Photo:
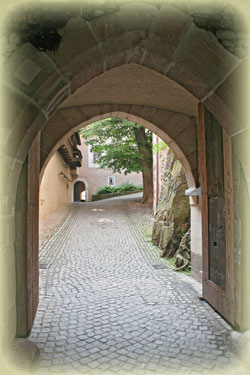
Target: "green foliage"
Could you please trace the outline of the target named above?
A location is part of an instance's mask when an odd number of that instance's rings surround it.
[[[179,239],[182,239],[186,233],[184,230],[184,232],[180,231],[182,232],[180,232],[175,236]]]
[[[127,174],[133,172],[139,172],[143,170],[142,163],[142,158],[145,161],[145,156],[142,151],[143,145],[139,152],[135,136],[139,129],[144,129],[145,133],[145,149],[149,147],[152,151],[152,132],[139,125],[130,121],[118,118],[107,118],[109,119],[102,120],[92,124],[87,127],[80,130],[79,133],[85,140],[85,144],[92,146],[90,151],[101,153],[101,155],[97,162],[100,168],[106,168],[111,169],[115,172]],[[146,162],[148,165],[152,165],[152,153],[151,151]]]
[[[97,194],[102,194],[113,193],[114,191],[114,187],[112,186],[105,186],[103,187],[102,187],[97,190]]]
[[[153,153],[155,154],[161,151],[167,147],[169,146],[162,140],[158,142],[153,145]]]
[[[140,185],[136,185],[129,183],[123,183],[123,184],[116,186],[106,186],[102,187],[97,190],[97,194],[104,194],[118,192],[136,191],[140,191],[144,188]]]
[[[144,188],[140,185],[135,185],[131,183],[124,183],[116,187],[117,190],[115,190],[121,192],[126,191],[139,191],[143,189]]]
[[[145,241],[149,243],[151,245],[152,251],[156,252],[159,256],[161,256],[162,250],[152,242],[152,227],[146,228],[147,227],[143,228],[142,229],[143,233],[145,237]],[[165,258],[161,258],[161,263],[165,264],[167,267],[167,269],[170,269],[174,271],[176,270],[176,267],[173,256],[172,258],[167,258],[163,257]],[[185,269],[187,270],[180,270],[177,272],[184,274],[188,276],[191,275],[191,270],[189,269]]]

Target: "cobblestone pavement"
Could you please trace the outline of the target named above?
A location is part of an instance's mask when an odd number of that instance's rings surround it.
[[[45,245],[41,250],[41,263],[44,268],[40,270],[40,304],[30,338],[39,347],[40,357],[35,373],[43,372],[95,374],[142,374],[197,373],[224,373],[223,367],[232,366],[237,362],[231,350],[231,329],[207,303],[199,300],[197,291],[188,280],[192,277],[183,277],[168,269],[154,269],[153,264],[164,264],[143,234],[143,225],[148,219],[144,222],[138,205],[132,202],[137,195],[89,203],[73,203],[66,219],[59,230]]]
[[[41,249],[49,239],[54,235],[55,235],[60,228],[67,217],[71,207],[69,204],[65,204],[60,207],[47,218],[41,221],[40,220],[39,229],[39,243]]]

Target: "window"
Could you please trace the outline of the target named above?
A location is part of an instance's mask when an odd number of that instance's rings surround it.
[[[108,186],[115,186],[115,176],[109,176],[108,179]]]
[[[100,161],[100,157],[106,154],[104,153],[106,152],[92,152],[91,149],[92,146],[90,145],[88,145],[88,167],[91,168],[95,168],[97,169],[101,167],[99,165]]]
[[[94,163],[98,162],[99,159],[101,155],[101,153],[95,152],[93,154],[93,161]]]

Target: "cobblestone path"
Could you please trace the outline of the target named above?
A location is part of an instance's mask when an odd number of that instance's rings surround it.
[[[148,374],[191,373],[224,373],[223,368],[236,360],[230,349],[231,329],[207,303],[198,299],[198,293],[191,283],[171,270],[165,269],[156,269],[152,266],[163,262],[145,239],[141,231],[143,218],[137,205],[133,204],[134,195],[91,203],[73,204],[65,221],[59,231],[41,248],[41,267],[48,267],[40,270],[40,302],[34,326],[30,338],[39,347],[40,356],[35,373],[46,372],[94,374]]]

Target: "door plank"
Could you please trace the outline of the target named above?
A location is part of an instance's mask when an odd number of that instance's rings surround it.
[[[227,271],[226,276],[226,287],[227,309],[227,313],[228,319],[233,325],[234,319],[234,217],[233,180],[232,157],[232,144],[231,139],[223,128],[223,138],[224,160],[225,191],[226,215],[226,247],[227,249],[226,266]]]
[[[199,103],[198,108],[198,141],[199,163],[199,175],[202,194],[202,241],[203,275],[202,285],[203,291],[203,296],[207,302],[213,306],[229,323],[234,324],[234,247],[233,186],[232,163],[232,149],[231,140],[224,130],[220,131],[219,124],[208,114],[208,123],[205,123],[205,110],[203,104]],[[216,261],[212,262],[210,258],[213,254],[218,261],[218,269],[216,269]],[[216,249],[217,243],[217,236],[220,248]],[[212,273],[210,269],[213,262],[214,269]],[[207,148],[206,141],[210,142],[208,150]],[[210,256],[210,251],[214,252]],[[210,243],[214,239],[214,243]],[[223,273],[225,273],[225,280]]]
[[[203,269],[202,286],[203,294],[204,298],[206,298],[208,291],[207,283],[208,277],[209,264],[208,253],[208,211],[207,188],[207,183],[206,160],[205,132],[204,106],[201,102],[198,105],[198,144],[199,166],[199,171],[200,181],[202,196],[202,257]]]
[[[27,188],[27,261],[27,293],[28,312],[27,321],[28,331],[30,331],[33,325],[39,300],[39,183],[40,161],[40,135],[39,133],[33,142],[28,154],[28,165]]]

